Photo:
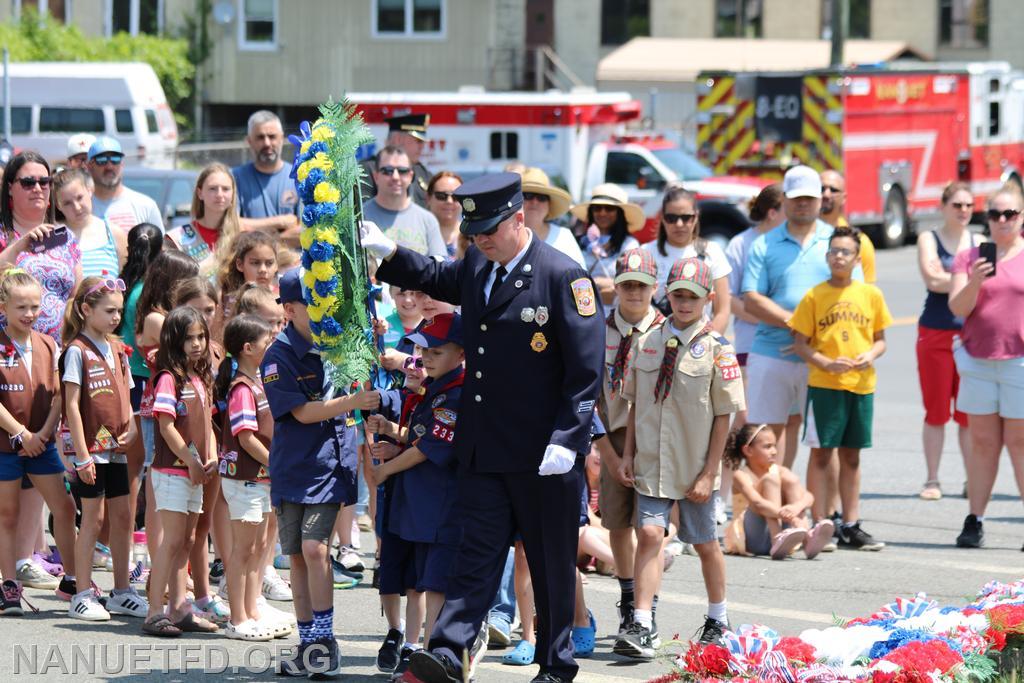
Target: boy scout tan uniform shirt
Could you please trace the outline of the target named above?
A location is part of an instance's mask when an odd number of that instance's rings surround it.
[[[633,466],[636,492],[651,497],[676,500],[683,499],[705,465],[714,418],[746,409],[741,375],[733,348],[726,340],[705,329],[706,321],[701,320],[685,328],[676,338],[669,322],[642,335],[636,344],[624,382],[622,396],[636,407],[636,446]],[[670,391],[663,401],[655,402],[655,387],[668,341],[675,337],[679,343],[674,376]],[[719,488],[720,471],[715,477],[714,490]]]
[[[628,419],[629,403],[621,397],[621,393],[613,392],[609,371],[613,367],[621,339],[632,330],[633,344],[623,372],[628,375],[629,360],[635,353],[636,340],[650,329],[658,313],[652,306],[642,320],[634,326],[623,319],[616,306],[614,313],[614,327],[606,324],[605,371],[601,400],[602,418],[606,430],[609,434],[626,428]]]

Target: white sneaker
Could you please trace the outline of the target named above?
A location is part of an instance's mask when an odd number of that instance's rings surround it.
[[[715,500],[714,509],[716,524],[723,525],[727,523],[728,519],[725,500],[721,497],[719,497]]]
[[[357,520],[353,519],[352,525],[351,536],[351,547],[357,549],[361,547],[360,531]]]
[[[665,552],[674,556],[678,556],[683,553],[684,545],[678,538],[673,538],[665,547]]]
[[[138,594],[134,588],[130,588],[127,592],[117,594],[111,593],[106,602],[106,608],[109,613],[114,613],[143,618],[147,617],[149,606],[147,600]]]
[[[60,579],[48,573],[39,565],[31,560],[27,560],[16,572],[16,580],[25,587],[50,590],[57,589],[60,584]]]
[[[78,619],[90,621],[106,621],[110,620],[110,614],[98,601],[96,593],[90,588],[73,596],[68,611],[69,616]]]
[[[273,639],[273,634],[253,619],[249,619],[241,624],[236,625],[229,623],[225,624],[224,633],[228,638],[249,641],[267,642]]]
[[[338,551],[337,561],[346,569],[351,572],[364,572],[365,566],[360,556],[355,551],[353,547],[349,546],[341,546]]]
[[[271,568],[264,573],[262,588],[262,594],[266,599],[281,601],[293,601],[292,591],[287,581]]]
[[[223,576],[219,581],[219,585],[217,593],[217,596],[221,599],[225,601],[229,601],[226,576]]]
[[[281,621],[293,626],[297,624],[296,618],[294,614],[277,608],[269,604],[263,596],[257,597],[257,607],[262,618],[269,618],[275,621]]]

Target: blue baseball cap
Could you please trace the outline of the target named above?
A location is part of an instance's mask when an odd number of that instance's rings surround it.
[[[90,160],[101,154],[115,154],[124,156],[121,145],[115,138],[108,136],[101,136],[95,140],[89,148],[87,158]]]
[[[279,284],[279,294],[277,300],[279,304],[292,303],[306,303],[303,293],[302,276],[302,268],[294,268],[287,271],[280,277]]]
[[[432,319],[426,321],[415,331],[404,338],[408,341],[423,348],[433,348],[442,346],[448,343],[453,343],[459,346],[463,346],[462,324],[460,315],[456,313],[444,313],[436,316]]]

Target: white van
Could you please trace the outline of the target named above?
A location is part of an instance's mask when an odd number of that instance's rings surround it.
[[[119,140],[129,163],[171,167],[178,140],[178,131],[163,90],[151,66],[144,63],[104,63],[27,62],[10,64],[12,144],[16,150],[35,149],[52,163],[66,158],[66,144],[69,136],[76,133],[111,136]],[[2,135],[2,115],[0,115],[0,135]]]

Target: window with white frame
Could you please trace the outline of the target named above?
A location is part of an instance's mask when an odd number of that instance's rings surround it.
[[[16,21],[20,20],[22,9],[30,7],[35,9],[40,15],[49,14],[57,23],[69,23],[71,20],[71,0],[12,0],[12,16]]]
[[[278,32],[278,0],[239,0],[239,48],[252,50],[269,49],[276,49]]]
[[[374,35],[382,37],[442,37],[445,31],[446,9],[446,0],[373,0],[372,17]]]
[[[124,32],[132,35],[145,34],[158,35],[164,31],[164,10],[165,0],[105,0],[105,32],[108,37],[117,33]]]

